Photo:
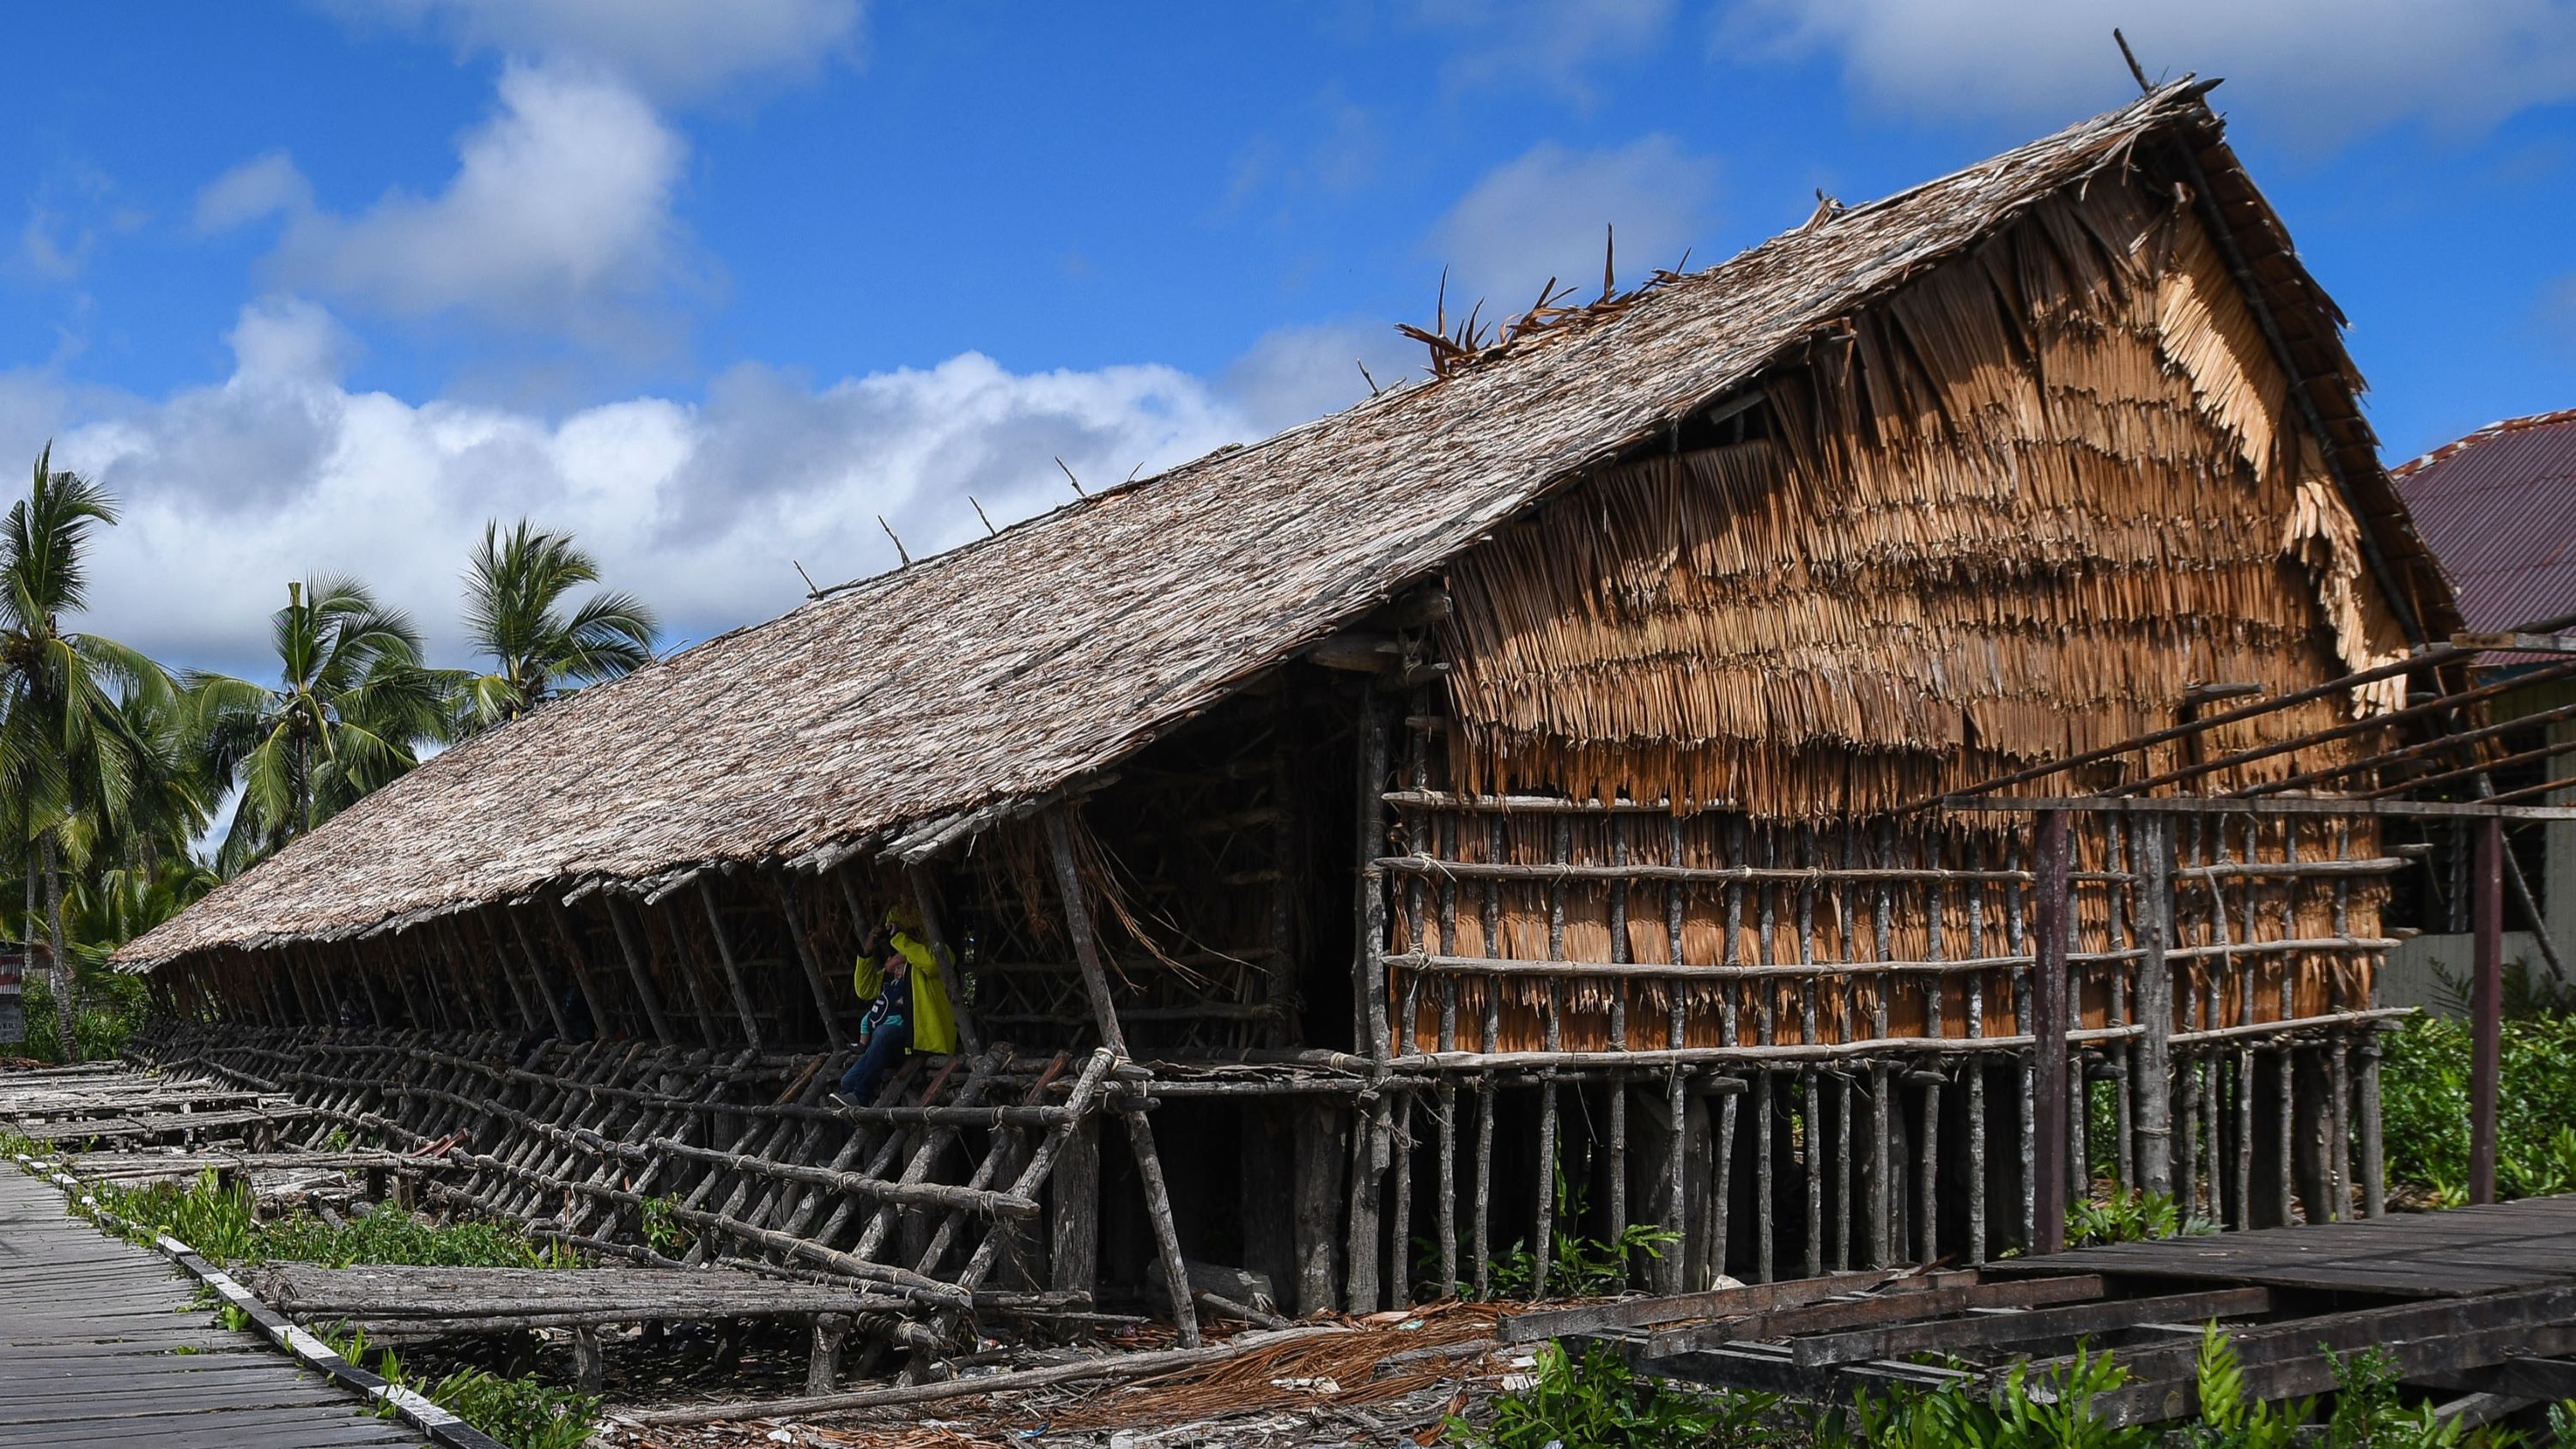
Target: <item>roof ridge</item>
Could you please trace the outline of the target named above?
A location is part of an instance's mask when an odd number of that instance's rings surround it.
[[[2449,460],[2472,447],[2512,433],[2576,422],[2576,406],[2502,419],[2488,424],[2390,470],[2391,481],[2402,483],[2424,469]]]

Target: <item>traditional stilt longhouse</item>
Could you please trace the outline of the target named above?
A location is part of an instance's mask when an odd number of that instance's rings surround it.
[[[1973,1263],[2034,1240],[2044,1203],[2035,843],[2026,815],[1924,808],[1944,794],[2175,726],[2250,696],[2285,703],[2018,788],[2223,791],[2295,780],[2365,749],[2346,727],[2406,706],[2406,650],[2458,626],[2378,464],[2332,304],[2304,270],[2192,84],[1877,203],[1839,208],[1724,264],[1567,307],[1552,297],[1493,336],[1428,332],[1435,374],[1318,422],[1081,501],[596,688],[431,761],[125,949],[166,1011],[148,1049],[299,1094],[329,1120],[402,1147],[435,1142],[471,1171],[440,1192],[605,1251],[854,1276],[885,1295],[881,1339],[928,1352],[962,1312],[1045,1314],[1141,1298],[1183,1322],[1264,1274],[1290,1311],[1566,1284],[1514,1246],[1657,1226],[1678,1240],[1627,1271],[1661,1289],[1941,1258]],[[2368,817],[2198,818],[2164,836],[2103,813],[2077,819],[2064,903],[2078,1175],[2169,1186],[2231,1226],[2347,1214],[2376,1123],[2333,1134],[2331,1171],[2291,1174],[2292,1135],[2366,1075],[2387,860]],[[962,1052],[916,1063],[856,1115],[822,1104],[849,1046],[851,954],[892,903],[916,903],[961,983]]]

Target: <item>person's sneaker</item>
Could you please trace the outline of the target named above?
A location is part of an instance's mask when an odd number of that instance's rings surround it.
[[[845,1112],[856,1112],[862,1105],[837,1090],[827,1094],[827,1101],[833,1109]]]

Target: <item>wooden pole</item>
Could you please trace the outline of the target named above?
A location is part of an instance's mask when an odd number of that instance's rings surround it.
[[[2041,811],[2038,823],[2038,874],[2036,897],[2034,1068],[2033,1188],[2036,1237],[2034,1251],[2045,1254],[2064,1250],[2067,1182],[2067,942],[2070,835],[2064,811]]]
[[[1050,1257],[1051,1285],[1055,1290],[1091,1294],[1096,1284],[1099,1247],[1099,1147],[1098,1118],[1093,1115],[1073,1124],[1064,1139],[1049,1184],[1051,1212]]]
[[[626,914],[621,910],[614,892],[601,892],[601,900],[611,922],[632,980],[656,1038],[667,1047],[677,1043],[651,976],[649,963]]]
[[[1129,1055],[1100,956],[1084,889],[1074,855],[1066,813],[1072,806],[1060,806],[1046,813],[1046,831],[1063,903],[1067,927],[1103,1043],[1122,1060]],[[1199,1323],[1151,1125],[1143,1111],[1132,1107],[1121,1110],[1145,1192],[1148,1215],[1165,1271],[1175,1324],[1185,1346],[1199,1343]]]
[[[553,923],[566,951],[567,960],[589,1006],[594,1029],[604,1037],[616,1028],[616,1020],[606,996],[592,976],[588,954],[569,907],[557,899],[551,902]]]
[[[2476,838],[2472,900],[2475,972],[2472,985],[2471,1140],[2469,1198],[2474,1205],[2494,1203],[2495,1193],[2501,1046],[2502,956],[2502,820],[2496,816],[2475,821]]]
[[[2173,914],[2171,817],[2157,815],[2141,821],[2136,843],[2144,878],[2140,935],[2145,954],[2138,975],[2138,1015],[2145,1031],[2136,1051],[2135,1114],[2139,1184],[2147,1192],[2166,1195],[2174,1193],[2171,1116],[2172,1102],[2172,1062],[2169,1038],[2173,1022],[2173,979],[2166,953],[2171,943]]]
[[[744,977],[711,882],[703,875],[698,878],[698,892],[747,1043],[755,1052],[763,1049],[763,1037]]]
[[[1388,924],[1384,873],[1378,863],[1385,850],[1384,794],[1389,766],[1386,708],[1372,691],[1362,697],[1356,798],[1354,996],[1364,1055],[1381,1064],[1392,1054],[1387,971],[1383,957]],[[1383,1094],[1374,1094],[1354,1110],[1346,1263],[1346,1300],[1352,1313],[1375,1312],[1385,1279],[1379,1271],[1382,1175],[1391,1163],[1390,1105]],[[1409,1050],[1413,1022],[1405,1023]]]
[[[839,1020],[834,997],[818,948],[807,929],[793,883],[782,875],[773,882],[779,909],[788,929],[790,940],[815,1001],[819,1021],[830,1047],[836,1051],[846,1048],[851,1042]]]
[[[1065,812],[1070,806],[1060,806],[1045,814],[1045,829],[1076,959],[1101,1040],[1122,1059],[1129,1055],[1101,959],[1086,896],[1073,853]]]

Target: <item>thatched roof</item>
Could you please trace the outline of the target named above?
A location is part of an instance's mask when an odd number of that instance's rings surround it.
[[[447,910],[610,882],[651,888],[712,864],[821,863],[870,849],[912,850],[1097,772],[1214,704],[1247,679],[1386,599],[1558,487],[1634,448],[2053,194],[2171,138],[2199,158],[2299,361],[2374,535],[2404,570],[2424,568],[2377,462],[2334,311],[2223,144],[2200,85],[2174,84],[2115,111],[1945,178],[1817,221],[1711,268],[1447,366],[1440,380],[1397,389],[1313,424],[1082,501],[701,646],[447,753],[350,809],[121,952],[130,969],[210,948],[349,936]]]

